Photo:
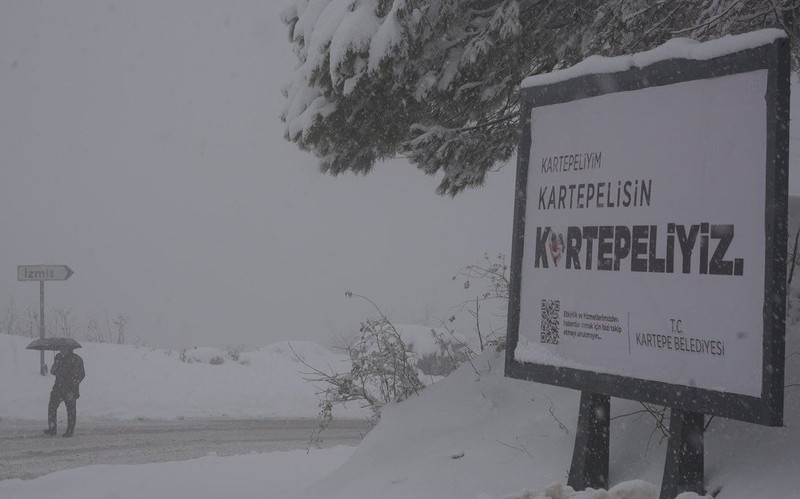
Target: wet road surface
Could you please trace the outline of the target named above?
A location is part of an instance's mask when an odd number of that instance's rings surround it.
[[[192,459],[215,453],[220,456],[261,452],[271,452],[306,448],[318,422],[312,419],[288,420],[185,419],[172,421],[152,420],[119,421],[105,420],[79,420],[73,438],[62,438],[63,428],[59,428],[59,437],[50,437],[42,434],[46,422],[19,420],[0,420],[0,480],[15,478],[29,479],[59,470],[98,464],[139,464]],[[370,428],[365,421],[342,420],[334,422],[323,434],[322,446],[357,445]]]

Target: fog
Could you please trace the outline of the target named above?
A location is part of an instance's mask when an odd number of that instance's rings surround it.
[[[453,306],[479,292],[450,279],[461,267],[479,262],[484,254],[508,253],[511,241],[514,163],[489,176],[487,185],[452,198],[435,195],[438,179],[422,174],[400,158],[380,165],[370,175],[330,177],[318,172],[315,158],[283,139],[281,90],[296,63],[279,15],[284,3],[251,0],[106,2],[80,0],[72,2],[3,2],[0,6],[0,311],[12,307],[20,317],[38,309],[38,285],[15,280],[17,265],[68,264],[75,273],[68,281],[46,283],[46,309],[68,311],[78,338],[92,316],[105,328],[120,312],[128,317],[128,340],[164,348],[241,345],[257,347],[288,338],[330,343],[357,330],[359,321],[375,313],[368,303],[345,298],[346,289],[370,297],[396,322],[436,324],[454,313]],[[500,311],[483,309],[488,328],[504,326]],[[800,176],[791,175],[790,194],[800,194]],[[466,333],[472,328],[468,315],[457,323]],[[792,159],[800,135],[792,132]],[[800,160],[789,160],[793,170]]]
[[[128,339],[156,347],[245,345],[253,348],[284,339],[305,339],[327,344],[357,329],[359,321],[372,313],[369,304],[345,298],[346,289],[372,298],[395,322],[436,322],[451,315],[453,306],[476,293],[450,279],[459,268],[510,248],[513,201],[513,163],[490,175],[486,186],[450,199],[433,193],[438,182],[399,159],[379,166],[371,175],[331,177],[319,173],[314,158],[283,139],[281,90],[296,63],[279,15],[282,4],[259,1],[208,1],[157,2],[3,2],[0,6],[0,307],[25,315],[27,307],[38,310],[38,284],[16,281],[17,265],[65,264],[75,272],[68,281],[46,283],[46,307],[70,311],[78,339],[92,315],[103,325],[121,312],[129,317]]]

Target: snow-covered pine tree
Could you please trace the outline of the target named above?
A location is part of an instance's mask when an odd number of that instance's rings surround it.
[[[282,14],[299,63],[285,92],[286,104],[282,117],[287,138],[319,157],[321,170],[335,175],[347,171],[365,174],[381,159],[403,156],[427,175],[443,174],[437,193],[454,195],[466,188],[482,185],[490,169],[508,160],[515,150],[520,82],[524,77],[571,65],[592,54],[611,55],[643,51],[678,35],[702,40],[769,27],[779,27],[789,32],[796,48],[793,15],[800,3],[795,0],[295,0]]]

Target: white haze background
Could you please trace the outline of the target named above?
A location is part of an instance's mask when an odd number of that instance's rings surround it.
[[[70,310],[82,329],[89,314],[113,319],[119,311],[130,316],[128,336],[158,347],[245,345],[254,348],[284,339],[306,339],[326,344],[357,329],[358,321],[372,312],[368,305],[344,298],[347,289],[370,296],[399,322],[437,321],[449,317],[453,305],[474,295],[450,279],[460,267],[479,261],[483,254],[508,251],[511,237],[514,164],[491,176],[486,186],[451,199],[434,194],[436,183],[401,160],[385,163],[369,176],[332,178],[318,173],[315,158],[283,139],[281,88],[290,78],[296,62],[279,15],[284,3],[242,0],[226,2],[174,0],[170,1],[114,2],[81,0],[72,2],[0,2],[0,306],[38,307],[38,285],[15,281],[18,264],[68,264],[76,273],[66,282],[46,283],[46,306]]]

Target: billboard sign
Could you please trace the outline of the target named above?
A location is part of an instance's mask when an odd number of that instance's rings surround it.
[[[787,39],[775,36],[766,43],[703,59],[671,58],[618,72],[586,74],[524,88],[518,163],[506,373],[510,376],[770,425],[782,424],[788,148],[789,63]]]

